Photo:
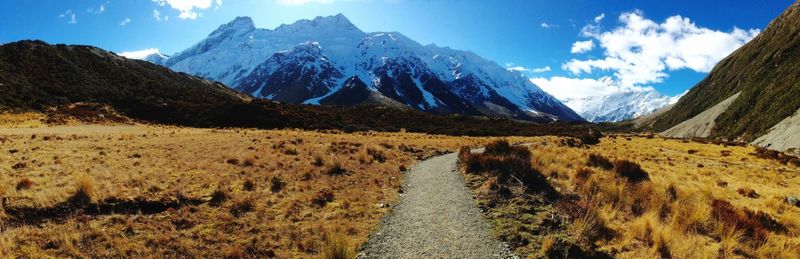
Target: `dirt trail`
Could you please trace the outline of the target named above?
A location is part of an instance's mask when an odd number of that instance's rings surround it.
[[[379,231],[372,235],[359,254],[358,258],[516,258],[506,245],[492,238],[489,233],[489,225],[473,202],[473,198],[462,177],[456,171],[457,154],[447,154],[420,162],[407,174],[404,195],[390,214],[382,221]]]

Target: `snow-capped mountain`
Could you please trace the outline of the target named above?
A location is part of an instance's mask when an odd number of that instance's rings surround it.
[[[144,57],[143,60],[156,64],[160,65],[164,65],[164,64],[169,57],[168,55],[163,54],[159,52],[158,52],[151,54]]]
[[[215,30],[206,38],[191,47],[164,60],[152,59],[154,63],[161,64],[175,70],[220,81],[236,89],[257,97],[292,103],[346,105],[337,100],[347,100],[348,105],[379,102],[386,104],[397,104],[415,109],[438,113],[454,113],[497,116],[538,121],[583,121],[579,115],[531,82],[520,73],[507,70],[496,63],[482,58],[468,51],[462,51],[434,45],[422,45],[396,32],[365,33],[352,24],[345,16],[338,15],[299,21],[272,29],[257,29],[250,17],[239,17]],[[349,85],[352,92],[354,86],[364,85],[372,94],[360,94],[367,99],[341,98],[329,98]]]
[[[655,111],[675,103],[682,95],[672,97],[663,95],[652,89],[645,89],[647,90],[622,92],[604,96],[594,96],[582,98],[564,99],[564,103],[575,111],[588,121],[595,122],[615,122],[630,119],[649,114]]]

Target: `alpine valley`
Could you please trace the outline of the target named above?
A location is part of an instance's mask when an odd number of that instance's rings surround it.
[[[580,115],[540,88],[519,72],[510,71],[492,61],[487,60],[471,52],[432,45],[422,45],[397,32],[383,32],[365,33],[351,23],[344,15],[338,15],[299,21],[272,29],[257,29],[250,17],[239,17],[215,30],[206,38],[185,50],[170,56],[158,53],[147,56],[145,60],[182,72],[222,82],[232,88],[259,98],[294,104],[335,105],[347,106],[369,104],[409,108],[439,114],[458,114],[500,117],[538,122],[561,121],[585,121]]]

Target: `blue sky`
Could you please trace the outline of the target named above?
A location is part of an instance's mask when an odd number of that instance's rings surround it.
[[[520,70],[546,90],[561,98],[604,94],[652,87],[667,95],[680,94],[701,80],[714,63],[751,38],[794,1],[787,0],[753,1],[592,1],[562,0],[557,1],[373,0],[107,0],[4,0],[0,5],[0,44],[25,39],[41,39],[51,43],[87,44],[118,52],[156,48],[167,55],[182,50],[202,39],[217,27],[237,16],[251,16],[259,28],[271,28],[300,19],[342,13],[364,31],[398,31],[423,44],[433,43],[458,49],[470,50],[501,65]]]

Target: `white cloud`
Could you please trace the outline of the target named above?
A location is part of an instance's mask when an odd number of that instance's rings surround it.
[[[592,50],[594,46],[594,42],[592,40],[588,40],[586,41],[578,41],[573,44],[571,49],[571,53],[575,54],[584,53]]]
[[[156,48],[150,48],[146,49],[133,51],[125,51],[118,54],[122,56],[132,59],[143,59],[149,55],[157,53],[160,51]]]
[[[598,41],[597,47],[604,49],[604,57],[597,59],[573,59],[562,65],[562,69],[570,71],[573,75],[594,74],[594,78],[573,78],[560,76],[548,78],[532,78],[532,82],[559,99],[578,98],[607,95],[623,92],[640,91],[652,89],[649,84],[660,83],[669,76],[668,72],[683,69],[699,72],[708,72],[722,59],[757,35],[759,31],[754,29],[744,30],[735,27],[729,32],[714,30],[698,26],[689,19],[681,16],[673,16],[660,23],[645,18],[642,11],[626,12],[619,16],[619,25],[615,28],[605,31],[599,24],[606,15],[600,14],[581,30],[581,35],[590,38],[588,42]],[[584,49],[590,49],[586,40],[573,43],[572,53],[583,53]]]
[[[59,18],[63,18],[67,19],[67,23],[71,24],[75,24],[77,23],[76,14],[70,9],[59,15]]]
[[[605,14],[603,13],[601,13],[601,14],[597,16],[593,19],[594,21],[594,23],[599,23],[605,18]]]
[[[132,21],[131,20],[130,18],[125,18],[124,20],[120,22],[120,26],[125,26]]]
[[[547,66],[538,68],[527,68],[522,66],[518,66],[513,63],[506,63],[505,65],[507,70],[512,71],[520,72],[539,73],[547,72],[552,70],[551,67]]]
[[[735,27],[730,33],[697,26],[690,19],[679,16],[673,16],[660,23],[645,18],[639,10],[622,14],[619,18],[621,26],[608,31],[600,31],[597,22],[586,26],[582,32],[585,36],[593,38],[599,42],[599,46],[605,50],[605,57],[601,59],[580,60],[574,59],[564,64],[562,68],[575,74],[590,73],[596,70],[613,72],[616,81],[625,86],[630,86],[662,82],[668,76],[667,71],[689,69],[698,72],[709,72],[716,63],[747,42],[759,33],[757,29],[743,30]]]
[[[277,4],[278,3],[282,5],[301,5],[309,3],[316,3],[329,4],[334,2],[334,0],[277,0]]]
[[[161,6],[169,5],[170,7],[179,11],[178,17],[181,19],[189,19],[193,20],[198,18],[202,16],[202,14],[197,11],[207,9],[213,6],[218,9],[222,4],[222,0],[216,0],[212,2],[212,0],[151,0]]]
[[[547,29],[554,28],[558,28],[559,26],[560,25],[545,23],[547,22],[543,22],[539,25],[543,28]]]
[[[635,90],[635,88],[626,88],[616,85],[614,81],[611,77],[602,77],[598,79],[582,78],[574,78],[555,76],[557,77],[545,78],[539,77],[530,79],[530,81],[537,85],[550,94],[561,100],[573,98],[580,98],[594,96],[608,95],[620,92]]]
[[[156,18],[156,21],[161,21],[162,19],[160,12],[156,9],[153,10],[153,16],[155,20]]]
[[[533,73],[539,73],[548,72],[552,70],[550,66],[544,66],[546,67],[534,68],[530,70]]]
[[[93,14],[102,14],[105,10],[105,4],[101,4],[97,9],[93,8],[91,8],[87,9],[87,12]]]
[[[507,67],[506,69],[510,71],[514,71],[523,72],[529,71],[530,70],[526,68],[521,66],[515,66],[511,67]]]

